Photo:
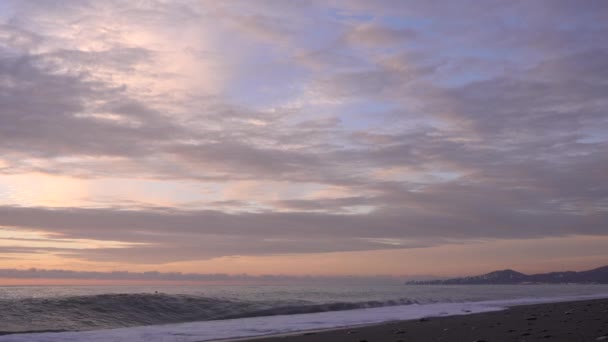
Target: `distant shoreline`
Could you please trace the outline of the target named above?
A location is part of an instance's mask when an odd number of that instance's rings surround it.
[[[608,284],[608,265],[594,269],[577,272],[573,271],[555,272],[535,274],[526,274],[509,269],[494,271],[483,275],[471,276],[439,280],[408,281],[404,285],[517,285],[540,284],[544,285],[551,284],[558,284],[562,285],[573,284],[581,285]]]

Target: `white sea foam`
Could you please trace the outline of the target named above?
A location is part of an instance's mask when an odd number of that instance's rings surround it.
[[[186,342],[205,341],[276,334],[283,334],[311,330],[318,330],[379,323],[391,321],[486,312],[502,310],[510,306],[591,299],[608,298],[608,293],[592,295],[513,299],[458,303],[441,303],[384,307],[353,310],[277,316],[241,318],[237,319],[139,327],[80,332],[48,333],[20,334],[0,336],[0,342],[84,342]]]

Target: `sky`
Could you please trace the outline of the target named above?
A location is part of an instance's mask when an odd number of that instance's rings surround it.
[[[292,0],[216,1],[174,0],[103,1],[71,0],[0,0],[0,278],[40,278],[40,269],[44,278],[74,278],[119,271],[133,272],[139,280],[151,280],[147,272],[169,273],[163,280],[181,280],[169,274],[193,275],[190,280],[207,280],[204,275],[279,276],[453,276],[510,268],[526,272],[578,270],[608,265],[608,2],[588,0],[490,1]]]

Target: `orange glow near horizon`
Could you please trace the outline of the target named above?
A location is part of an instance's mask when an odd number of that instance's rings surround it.
[[[211,274],[247,274],[253,276],[271,275],[304,276],[440,276],[448,277],[480,274],[500,269],[511,268],[526,273],[537,273],[572,270],[579,271],[594,268],[608,264],[608,259],[604,252],[608,246],[608,238],[580,236],[565,238],[549,238],[533,240],[492,240],[467,244],[456,244],[425,248],[355,252],[323,253],[300,255],[250,256],[217,258],[203,261],[188,261],[154,265],[81,262],[76,263],[64,258],[57,258],[47,265],[42,258],[29,263],[21,262],[21,269],[32,267],[43,269],[69,269],[75,271],[91,271],[104,272],[119,271],[144,272],[148,271]],[[117,280],[71,279],[0,279],[0,284],[9,285],[27,285],[40,284],[59,285],[78,284],[95,285],[164,284],[168,285],[191,284],[211,284],[216,282],[184,281]],[[569,255],[566,251],[568,246],[572,246],[573,238],[578,248],[586,251],[586,255]],[[0,260],[0,268],[11,268],[11,260]],[[402,260],[399,262],[387,263],[383,260]],[[535,259],[535,263],[528,263],[529,258]],[[484,256],[483,262],[478,261],[480,256]],[[448,265],[444,260],[451,260]]]

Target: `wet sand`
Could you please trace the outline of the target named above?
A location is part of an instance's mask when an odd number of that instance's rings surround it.
[[[319,342],[324,341],[347,342],[402,342],[421,341],[490,342],[511,341],[582,342],[603,341],[608,342],[608,299],[518,306],[503,311],[448,317],[433,317],[426,319],[392,322],[377,325],[316,332],[306,332],[290,335],[264,337],[240,341],[271,342]]]

